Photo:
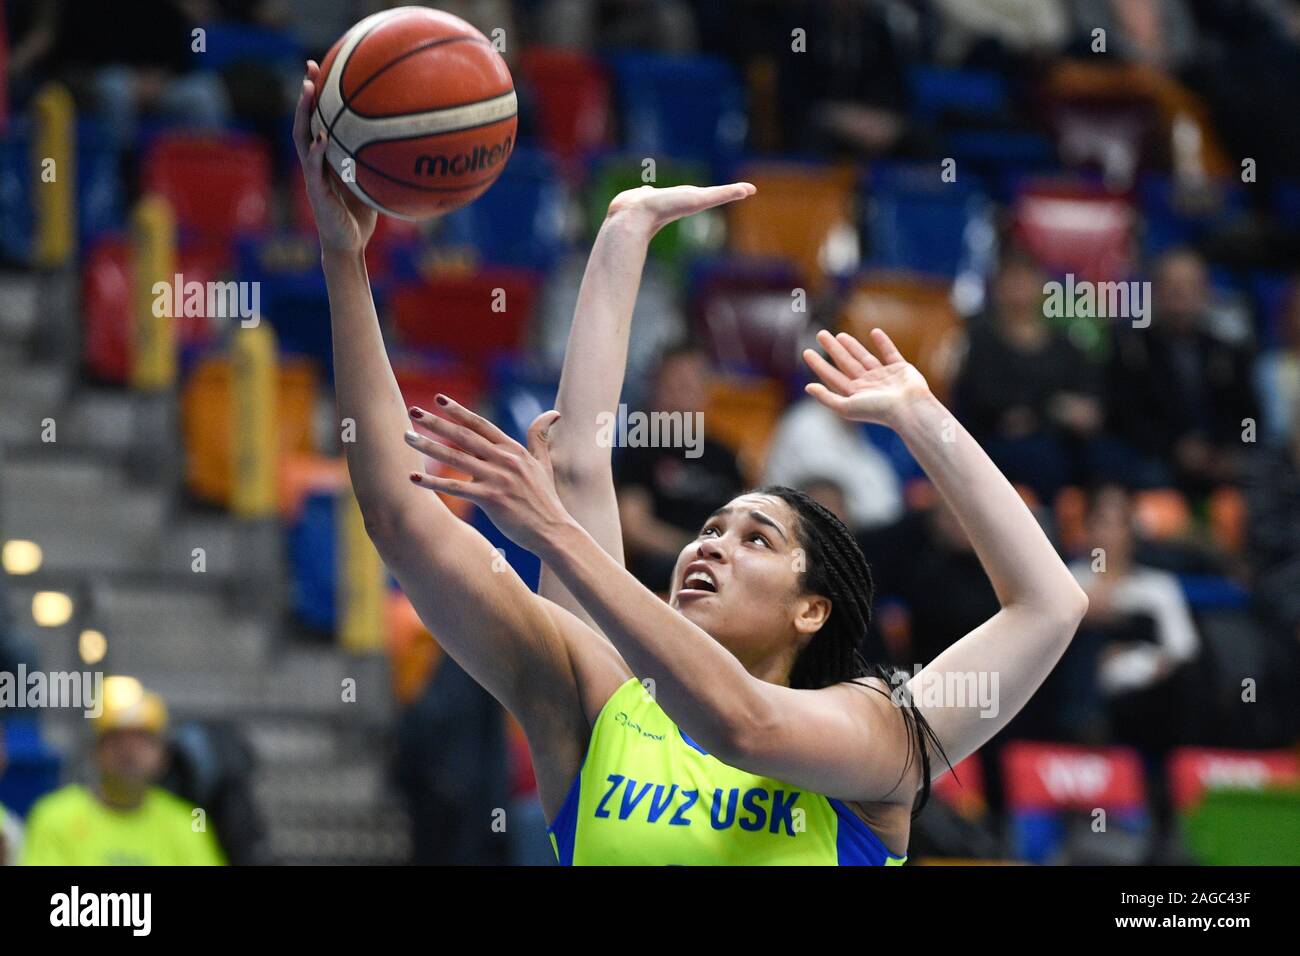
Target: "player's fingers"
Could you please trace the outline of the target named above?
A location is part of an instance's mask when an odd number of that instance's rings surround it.
[[[518,442],[508,436],[493,423],[471,411],[440,392],[435,398],[439,407],[435,409],[435,413],[481,436],[492,444],[517,449],[522,449]]]
[[[460,450],[420,435],[413,430],[407,430],[404,437],[408,445],[431,459],[459,470],[475,478],[486,478],[489,474],[489,470],[483,460]]]
[[[844,347],[852,355],[868,370],[881,367],[880,361],[854,336],[844,331],[836,335],[837,339]]]
[[[850,379],[857,378],[865,374],[866,370],[858,360],[848,352],[846,348],[828,331],[823,329],[817,333],[817,340],[824,348],[838,369]]]
[[[296,150],[300,160],[304,159],[312,142],[310,118],[314,99],[314,84],[310,78],[304,78],[295,112],[292,134]]]
[[[817,352],[811,349],[804,349],[803,358],[809,367],[827,387],[843,395],[851,392],[851,386],[847,377],[827,361]]]
[[[475,487],[475,483],[441,476],[411,472],[408,477],[412,483],[430,490],[447,494],[464,499],[476,504],[482,504],[478,491]]]
[[[889,364],[906,361],[889,336],[881,329],[875,327],[871,332],[872,340],[884,363]]]
[[[752,195],[756,192],[756,187],[746,182],[739,182],[730,184],[708,187],[701,187],[699,195],[701,200],[700,209],[706,209],[740,200]]]
[[[448,442],[476,457],[485,461],[499,461],[502,452],[483,436],[458,423],[441,418],[417,406],[412,406],[407,410],[412,421]]]
[[[805,391],[817,401],[838,414],[841,413],[847,401],[844,397],[835,394],[819,383],[810,383],[805,386]]]
[[[550,430],[560,417],[560,413],[552,408],[536,417],[529,428],[526,435],[526,446],[530,454],[545,466],[548,472],[551,470],[550,453]]]

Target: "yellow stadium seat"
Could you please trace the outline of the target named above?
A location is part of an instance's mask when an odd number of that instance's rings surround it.
[[[819,168],[793,164],[761,163],[743,168],[736,178],[755,184],[758,193],[744,201],[728,206],[729,242],[731,250],[743,255],[787,260],[795,265],[812,289],[820,288],[827,277],[828,256],[834,257],[836,244],[849,242],[856,251],[858,242],[855,221],[855,171],[850,167]]]
[[[707,434],[736,453],[742,473],[749,484],[756,484],[761,480],[768,446],[785,402],[784,392],[780,383],[770,379],[723,379],[712,384],[704,421]]]
[[[964,341],[963,326],[950,301],[948,284],[903,273],[880,272],[866,275],[858,281],[847,298],[841,314],[840,330],[849,332],[871,348],[869,331],[877,326],[888,334],[905,358],[921,371],[936,396],[946,401],[959,362]]]
[[[195,499],[226,507],[230,502],[232,482],[232,433],[234,418],[233,372],[230,359],[223,354],[205,358],[193,369],[184,386],[181,398],[182,433],[186,451],[186,486]],[[278,441],[281,459],[311,452],[313,448],[312,423],[318,376],[314,362],[307,358],[291,356],[283,358],[278,371],[278,392],[276,402],[278,425]]]

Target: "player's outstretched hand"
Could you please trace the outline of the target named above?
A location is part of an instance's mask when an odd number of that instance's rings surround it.
[[[413,424],[431,432],[436,441],[408,429],[406,443],[429,458],[423,475],[415,471],[408,476],[414,484],[468,500],[482,508],[494,524],[515,543],[536,553],[549,530],[572,520],[556,492],[549,448],[549,429],[560,416],[554,409],[540,414],[530,426],[526,438],[527,448],[504,433],[496,425],[440,393],[433,412],[416,407],[408,409]],[[467,480],[442,475],[442,464],[469,476]]]
[[[834,335],[823,329],[817,334],[817,341],[831,358],[829,362],[813,349],[806,349],[803,354],[805,361],[821,382],[806,385],[806,392],[845,419],[893,426],[900,414],[909,404],[930,397],[930,389],[923,375],[904,358],[886,333],[877,328],[870,332],[876,355],[849,333]]]
[[[316,61],[308,61],[306,74],[296,109],[293,130],[294,143],[303,169],[308,197],[316,223],[322,251],[357,252],[364,249],[375,228],[377,213],[354,195],[325,165],[326,139],[324,132],[314,137],[311,131],[311,113],[314,107],[317,86],[320,80],[320,69]]]
[[[674,221],[710,208],[744,199],[756,193],[756,187],[746,181],[723,185],[703,187],[686,185],[658,188],[647,185],[621,192],[611,201],[606,220],[624,220],[644,231],[648,239],[665,226]]]

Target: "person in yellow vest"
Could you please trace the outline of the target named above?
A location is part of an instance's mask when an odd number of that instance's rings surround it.
[[[155,785],[165,769],[166,749],[163,737],[167,722],[166,706],[158,695],[145,690],[135,677],[113,676],[104,680],[102,715],[94,719],[96,779],[94,786],[71,784],[43,797],[34,805],[28,818],[22,857],[22,865],[225,865],[224,854],[204,815],[187,802]]]

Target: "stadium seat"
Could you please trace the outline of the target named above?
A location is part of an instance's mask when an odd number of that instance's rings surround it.
[[[934,393],[942,399],[946,398],[958,366],[964,341],[962,325],[952,305],[946,284],[929,278],[900,273],[867,274],[857,282],[848,295],[841,313],[839,327],[867,344],[871,328],[879,327],[888,334],[902,352],[924,375]]]
[[[1215,542],[1228,554],[1238,554],[1242,552],[1246,539],[1247,507],[1244,495],[1240,489],[1230,486],[1221,486],[1212,492],[1208,501],[1208,515],[1210,531]]]
[[[224,247],[237,237],[263,233],[269,225],[271,202],[271,163],[267,149],[259,140],[237,134],[203,135],[175,132],[162,134],[155,140],[144,159],[142,176],[143,192],[159,194],[167,199],[173,208],[183,241],[199,241]]]
[[[585,156],[606,146],[610,138],[612,93],[608,72],[599,61],[579,52],[556,48],[530,47],[520,55],[518,75],[533,90],[541,143],[544,147],[557,155],[572,173],[577,172],[577,165]]]
[[[319,247],[315,241],[291,234],[279,234],[272,237],[242,240],[238,245],[238,274],[243,280],[258,283],[262,315],[275,329],[278,344],[282,354],[296,354],[314,358],[328,379],[332,380],[332,338],[328,295],[320,265]]]
[[[735,178],[755,184],[758,193],[744,201],[728,205],[729,247],[736,254],[766,258],[783,258],[794,264],[812,289],[819,289],[829,277],[854,272],[860,260],[859,240],[855,224],[855,172],[849,167],[823,167],[800,164],[760,163],[738,169]]]
[[[337,522],[338,492],[325,490],[312,493],[305,498],[295,520],[288,527],[286,535],[289,581],[289,605],[295,616],[303,623],[324,633],[334,633],[337,621]]]
[[[131,249],[129,240],[119,234],[104,234],[89,247],[82,269],[82,356],[85,369],[97,381],[108,384],[123,384],[129,379],[131,355]],[[215,320],[202,316],[183,316],[178,318],[179,345],[184,362],[207,348],[220,331]],[[218,265],[203,247],[179,250],[177,268],[187,282],[206,283],[218,279]]]
[[[234,405],[232,363],[226,355],[218,354],[204,359],[195,366],[183,387],[181,399],[181,420],[186,459],[186,487],[197,500],[224,507],[229,504],[232,486]],[[312,424],[319,377],[313,361],[299,357],[287,357],[282,360],[278,373],[279,388],[275,404],[281,461],[287,455],[311,452],[313,443]]]
[[[1010,101],[1006,83],[1002,76],[991,71],[947,68],[927,65],[915,65],[908,70],[907,79],[910,96],[909,111],[919,122],[932,124],[966,120],[975,120],[985,124],[1005,118],[1010,106]]]
[[[757,484],[763,472],[767,449],[785,402],[784,388],[779,382],[769,379],[718,379],[712,383],[704,419],[708,436],[730,448],[737,456],[742,473],[751,484]]]
[[[442,659],[442,649],[424,625],[406,595],[400,589],[390,589],[386,597],[385,613],[386,647],[390,661],[395,701],[402,706],[412,703],[429,683]]]
[[[317,493],[337,493],[348,481],[346,463],[342,456],[328,456],[309,452],[286,454],[277,470],[277,500],[281,520],[290,525],[296,521],[308,496]]]
[[[206,43],[204,52],[195,54],[194,61],[199,68],[222,71],[243,64],[270,65],[287,72],[302,73],[303,49],[289,32],[251,24],[228,21],[217,21],[204,24]]]
[[[1049,271],[1058,274],[1072,273],[1079,279],[1094,281],[1113,281],[1129,279],[1135,267],[1135,211],[1126,199],[1081,182],[1041,180],[1025,185],[1015,201],[1011,213],[1013,234]]]
[[[691,159],[711,162],[717,174],[740,156],[747,130],[743,88],[730,65],[720,58],[670,56],[651,53],[627,53],[612,58],[624,143],[629,152],[643,156]]]
[[[696,323],[717,365],[725,372],[733,375],[767,377],[784,381],[803,374],[802,348],[808,344],[812,307],[805,300],[801,304],[792,294],[793,286],[786,284],[773,285],[759,281],[747,286],[739,283],[715,281],[703,291],[693,307]]]
[[[539,277],[531,271],[515,268],[491,267],[472,272],[440,274],[399,288],[392,294],[392,308],[397,332],[403,345],[409,348],[436,351],[469,363],[482,363],[494,354],[520,348],[530,325],[539,289]]]
[[[643,179],[643,158],[620,154],[603,157],[593,163],[585,195],[586,223],[589,236],[593,239],[605,218],[610,202],[620,192],[646,185]],[[682,269],[691,257],[716,246],[707,227],[711,217],[720,217],[724,214],[707,212],[669,224],[658,232],[651,242],[648,253],[677,270]],[[659,188],[707,182],[710,176],[705,165],[655,157],[654,186]]]
[[[980,274],[987,272],[987,261],[993,245],[992,209],[974,175],[959,175],[956,182],[944,183],[937,177],[935,164],[906,166],[880,162],[872,167],[863,226],[866,264],[873,269],[906,270],[954,279],[965,264]]]
[[[1153,171],[1140,177],[1137,188],[1137,197],[1143,217],[1142,246],[1145,257],[1154,257],[1174,246],[1197,244],[1222,229],[1247,212],[1246,194],[1239,184],[1227,179],[1206,181],[1203,188],[1181,192],[1173,178]]]
[[[0,722],[0,751],[7,755],[6,773],[0,774],[0,802],[11,811],[25,816],[37,799],[59,786],[62,761],[59,754],[42,735],[39,720],[15,717]]]
[[[1135,519],[1143,534],[1155,540],[1170,540],[1184,535],[1191,526],[1191,514],[1187,499],[1175,488],[1157,488],[1136,491],[1133,496],[1133,510]]]
[[[435,241],[440,245],[473,247],[484,264],[549,270],[570,245],[567,233],[569,194],[554,158],[544,151],[519,147],[515,149],[496,183],[473,203],[445,215],[436,222]]]
[[[1083,818],[1091,828],[1098,810],[1106,811],[1106,830],[1091,832],[1090,837],[1103,838],[1115,829],[1140,838],[1148,831],[1150,821],[1146,806],[1146,791],[1141,760],[1135,751],[1122,747],[1089,748],[1053,743],[1015,741],[1006,745],[1001,752],[1001,766],[1014,855],[1035,863],[1051,863],[1066,848],[1070,818]]]

